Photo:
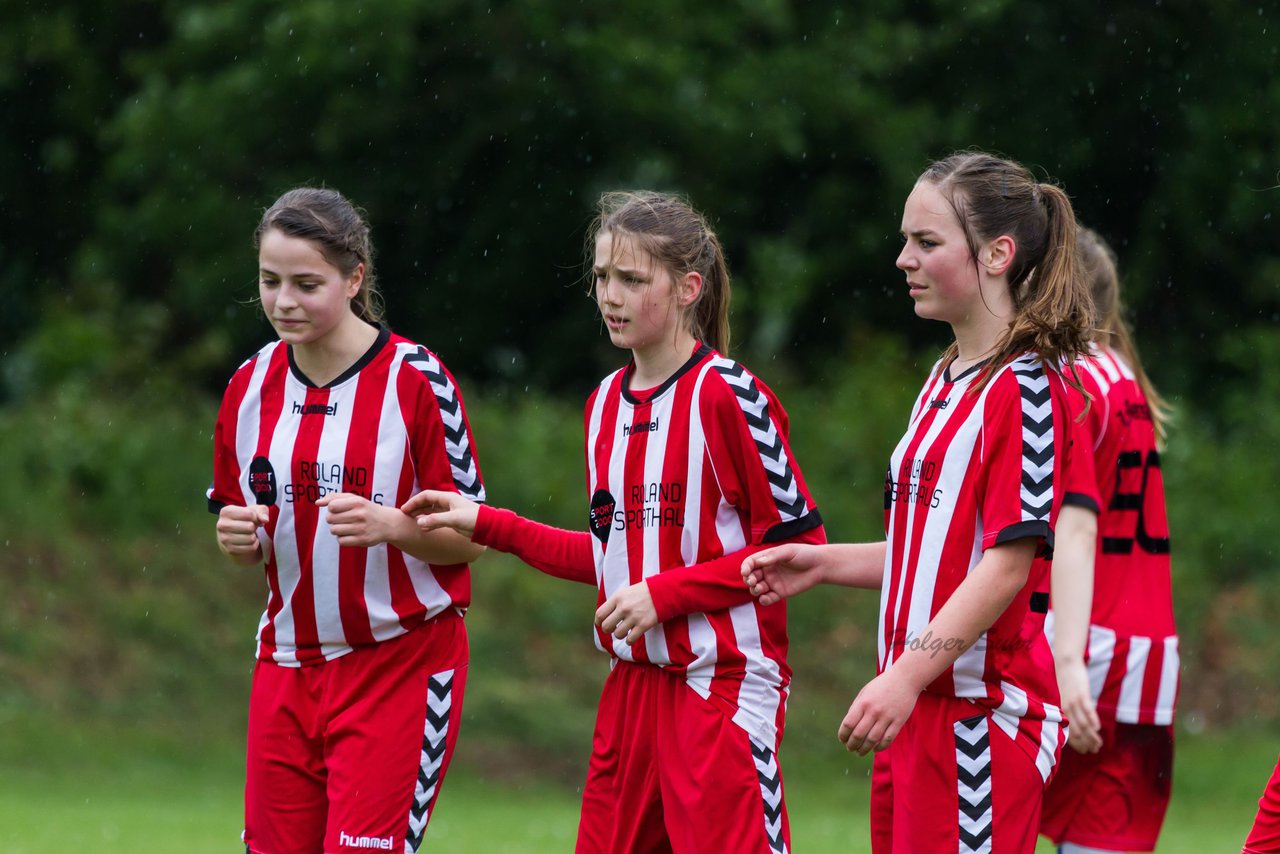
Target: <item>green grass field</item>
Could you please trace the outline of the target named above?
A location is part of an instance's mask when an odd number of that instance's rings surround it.
[[[241,759],[237,742],[225,736],[178,745],[173,734],[131,730],[107,732],[35,722],[0,721],[0,850],[8,854],[46,854],[51,851],[93,851],[102,854],[196,854],[237,851],[241,823]],[[571,852],[576,826],[578,794],[572,783],[543,779],[524,770],[505,773],[490,758],[468,751],[464,738],[427,837],[430,850],[454,852]],[[1280,739],[1259,734],[1183,735],[1179,739],[1174,797],[1159,850],[1172,854],[1238,851],[1256,808],[1256,800],[1274,764]],[[842,756],[833,739],[827,751],[823,732],[805,730],[793,722],[794,750],[782,754],[796,852],[867,852],[868,759]]]

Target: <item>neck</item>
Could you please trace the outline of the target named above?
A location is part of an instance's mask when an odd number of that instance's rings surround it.
[[[632,350],[635,369],[631,379],[631,386],[636,389],[648,389],[660,385],[676,372],[692,355],[696,341],[688,330],[682,329],[673,337],[649,346]]]
[[[957,347],[957,357],[953,364],[957,370],[962,370],[980,362],[992,355],[1001,337],[1013,323],[1016,313],[1006,285],[1002,279],[985,279],[983,290],[985,297],[966,316],[951,323]]]
[[[293,347],[293,358],[298,368],[317,386],[325,386],[341,375],[366,353],[377,339],[379,332],[378,328],[351,314],[337,327],[321,339]]]

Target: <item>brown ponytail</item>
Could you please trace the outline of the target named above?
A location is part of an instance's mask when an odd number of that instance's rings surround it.
[[[1099,318],[1096,340],[1099,345],[1116,351],[1131,370],[1146,400],[1154,425],[1158,446],[1163,447],[1172,413],[1171,407],[1157,391],[1143,367],[1129,326],[1124,317],[1125,309],[1121,298],[1117,259],[1113,250],[1100,235],[1088,228],[1080,227],[1078,231],[1079,259],[1084,277],[1090,288]]]
[[[603,194],[598,204],[598,213],[587,232],[586,257],[591,260],[598,237],[604,233],[625,234],[676,279],[694,271],[702,277],[703,284],[698,299],[686,309],[690,329],[694,337],[727,356],[729,343],[730,274],[721,244],[704,217],[682,199],[673,195],[647,191],[618,191]]]
[[[1092,299],[1081,274],[1076,253],[1076,220],[1069,199],[1059,187],[1037,181],[1023,165],[981,152],[961,152],[932,164],[918,180],[932,183],[950,203],[962,227],[976,268],[979,245],[1003,235],[1012,237],[1017,248],[1007,274],[1015,315],[1008,329],[1001,335],[989,365],[996,368],[1027,349],[1036,352],[1047,365],[1070,363],[1086,352],[1096,319]],[[981,387],[990,373],[986,370],[976,386]],[[954,358],[954,344],[943,358]]]

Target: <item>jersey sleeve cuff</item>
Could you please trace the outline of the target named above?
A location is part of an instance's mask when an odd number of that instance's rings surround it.
[[[983,546],[984,550],[991,547],[1016,540],[1030,537],[1042,539],[1048,548],[1052,549],[1054,532],[1047,521],[1037,520],[1030,520],[1016,523],[1006,526],[993,534],[985,536]]]
[[[471,538],[474,543],[506,552],[512,551],[512,529],[516,514],[512,511],[501,508],[496,508],[486,504],[478,504],[478,511],[475,529]]]
[[[1097,514],[1101,511],[1097,500],[1093,497],[1085,493],[1067,492],[1063,497],[1063,504],[1079,507],[1090,511]]]
[[[788,522],[776,524],[767,530],[760,541],[767,544],[781,542],[822,526],[823,521],[817,509],[814,509],[797,519]]]

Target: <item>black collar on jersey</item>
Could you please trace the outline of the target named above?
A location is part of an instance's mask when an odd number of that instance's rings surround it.
[[[633,405],[638,405],[655,400],[664,392],[673,385],[687,372],[713,351],[707,344],[698,344],[692,356],[676,371],[666,380],[652,391],[643,402],[630,392],[629,385],[630,377],[634,372],[635,364],[632,360],[626,367],[622,381],[622,395],[624,399]]]
[[[990,360],[988,359],[977,363],[967,368],[955,377],[951,377],[951,363],[944,367],[943,372],[943,381],[947,383],[954,383],[967,378],[987,366]]]
[[[388,342],[391,334],[389,328],[379,322],[376,326],[379,331],[378,337],[368,350],[344,372],[323,388],[331,388],[341,384],[352,377],[369,364],[380,351]],[[288,345],[288,358],[290,369],[295,378],[309,388],[320,388],[298,368],[294,359],[294,354],[292,346]]]

